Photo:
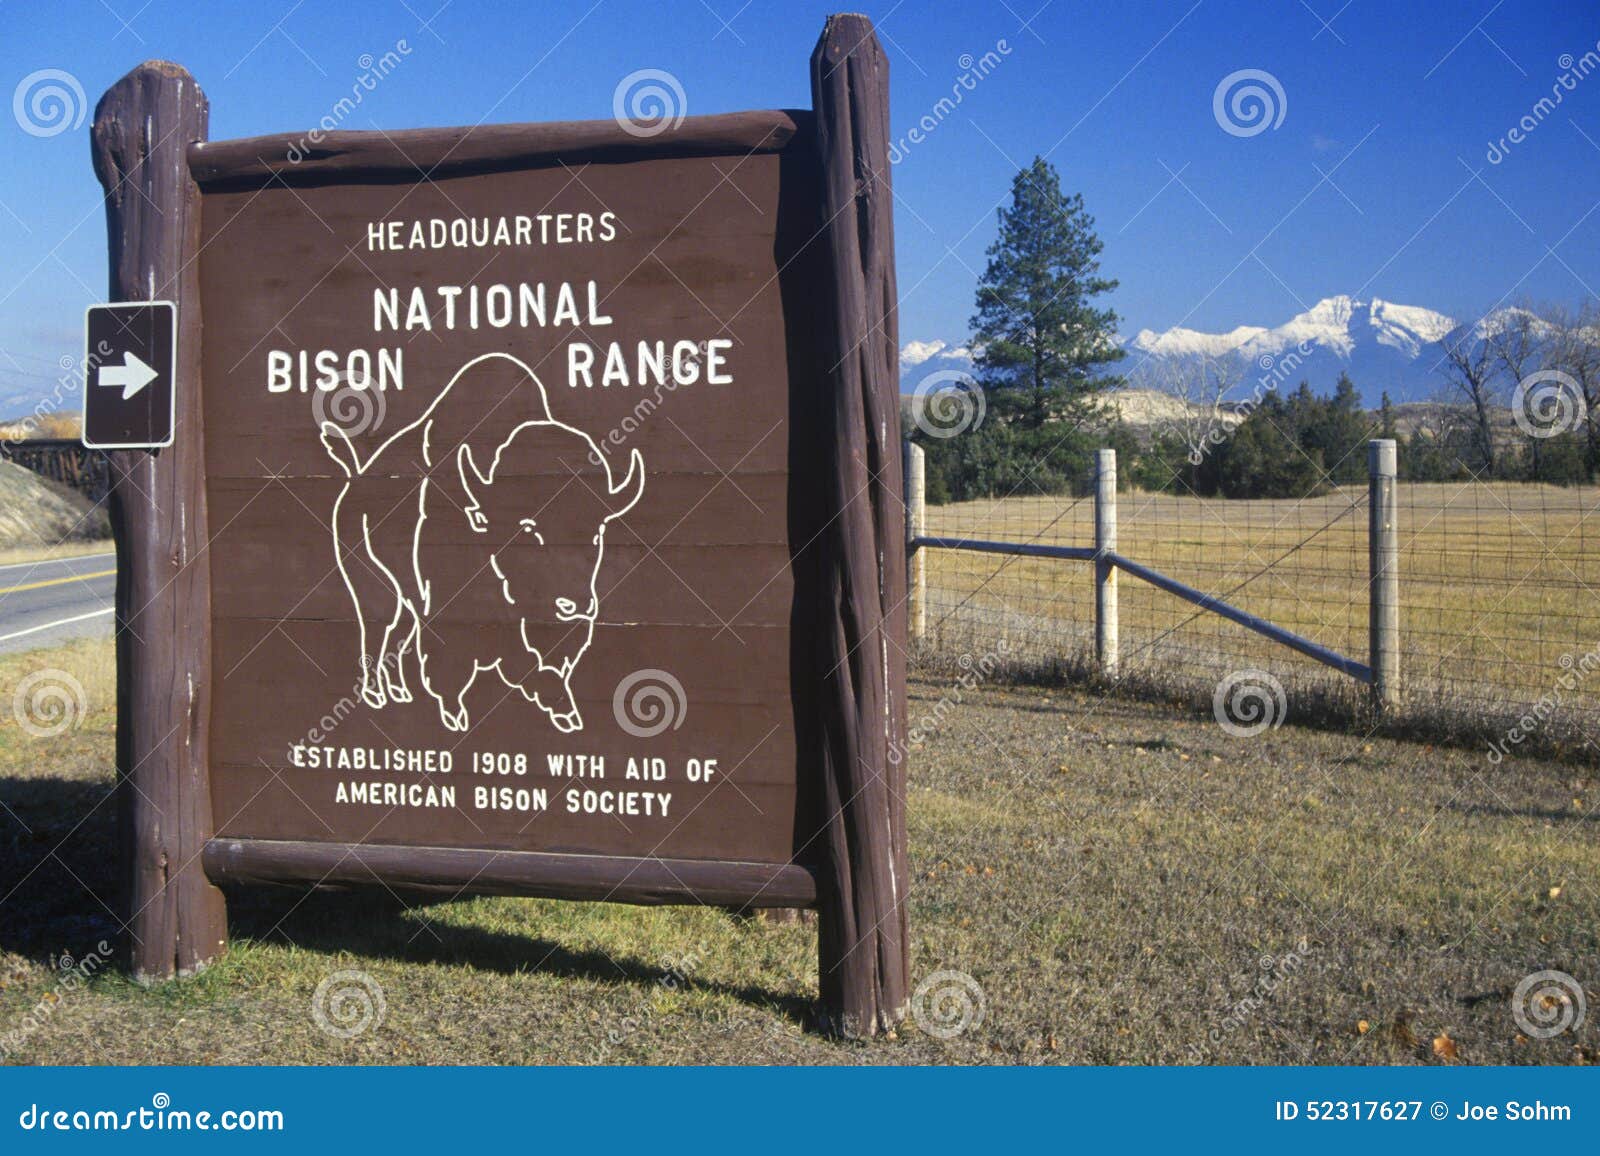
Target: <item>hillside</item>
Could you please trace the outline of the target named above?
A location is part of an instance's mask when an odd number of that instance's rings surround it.
[[[74,491],[57,485],[11,462],[0,460],[0,550],[49,546],[65,541],[88,540],[109,537],[110,528],[105,509],[94,505]]]
[[[1098,397],[1108,425],[1119,421],[1141,435],[1153,434],[1169,428],[1205,425],[1206,407],[1192,404],[1161,390],[1129,388],[1108,392]],[[909,434],[915,432],[915,419],[920,407],[926,404],[928,399],[905,393],[901,398],[902,428]],[[1244,412],[1235,403],[1223,402],[1218,407],[1213,419],[1222,429],[1229,429],[1243,420]]]
[[[25,416],[0,424],[0,440],[19,441],[45,439],[78,440],[81,436],[81,415],[76,411],[60,411],[47,414]]]

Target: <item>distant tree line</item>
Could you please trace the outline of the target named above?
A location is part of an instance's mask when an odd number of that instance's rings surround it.
[[[1287,395],[1265,390],[1241,422],[1231,427],[1212,426],[1199,441],[1188,430],[1157,433],[1123,470],[1138,488],[1234,498],[1307,497],[1333,486],[1362,481],[1367,471],[1366,442],[1380,435],[1378,424],[1363,410],[1359,394],[1347,375],[1342,375],[1332,396],[1315,396],[1306,382]]]
[[[1202,445],[1176,430],[1158,432],[1143,446],[1122,427],[1107,443],[1121,446],[1119,477],[1140,489],[1232,498],[1297,498],[1313,496],[1336,486],[1364,484],[1368,473],[1367,444],[1374,437],[1396,440],[1400,478],[1416,482],[1523,481],[1563,485],[1589,483],[1600,477],[1591,422],[1581,419],[1571,428],[1525,430],[1502,408],[1495,417],[1492,466],[1486,462],[1476,413],[1454,404],[1422,407],[1425,414],[1408,435],[1399,431],[1397,411],[1385,393],[1377,411],[1364,410],[1359,392],[1347,375],[1341,375],[1332,395],[1315,395],[1305,381],[1288,394],[1268,390],[1236,426],[1215,429]]]
[[[1421,482],[1520,481],[1565,485],[1600,481],[1600,415],[1592,408],[1568,428],[1528,427],[1516,423],[1508,406],[1491,410],[1491,464],[1476,411],[1456,403],[1413,407],[1410,433],[1400,432],[1398,412],[1385,393],[1377,411],[1365,410],[1358,388],[1343,374],[1330,395],[1317,395],[1305,381],[1292,391],[1265,391],[1236,425],[1214,420],[1198,440],[1190,429],[1168,428],[1145,434],[1110,417],[1106,406],[1079,423],[1046,422],[1037,427],[989,417],[982,426],[946,440],[913,435],[928,451],[928,499],[934,503],[1031,494],[1081,494],[1087,490],[1095,449],[1106,445],[1118,451],[1120,485],[1146,490],[1243,499],[1311,497],[1337,486],[1363,484],[1367,476],[1367,442],[1376,437],[1396,440],[1401,479]]]

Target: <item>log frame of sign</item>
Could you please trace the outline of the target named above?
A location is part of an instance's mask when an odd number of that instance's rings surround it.
[[[758,112],[689,119],[670,136],[643,141],[609,124],[500,126],[390,134],[334,133],[298,173],[322,180],[383,173],[403,136],[407,153],[516,167],[589,152],[608,158],[783,148],[796,133],[812,132],[821,166],[820,264],[831,283],[815,344],[822,354],[816,394],[824,528],[806,558],[818,596],[805,608],[814,644],[816,763],[804,771],[820,819],[801,864],[675,862],[450,848],[385,848],[215,838],[209,785],[210,601],[200,400],[200,329],[197,261],[200,187],[227,188],[284,179],[277,137],[206,145],[207,102],[188,72],[164,61],[142,64],[108,91],[97,109],[93,140],[96,171],[106,190],[113,300],[174,299],[180,309],[176,441],[168,451],[116,451],[112,508],[118,547],[118,763],[124,807],[133,974],[144,980],[193,973],[226,950],[226,910],[216,883],[314,883],[327,879],[328,863],[361,863],[355,874],[457,896],[478,890],[632,902],[819,908],[820,993],[828,1030],[856,1038],[889,1031],[909,1010],[904,760],[889,757],[903,748],[906,725],[903,519],[886,59],[868,18],[830,16],[810,62],[815,113]]]
[[[109,296],[112,301],[168,299],[177,303],[178,330],[173,444],[168,449],[111,451],[110,513],[118,560],[115,606],[118,701],[116,748],[130,970],[139,981],[157,981],[196,972],[227,950],[227,922],[223,895],[207,878],[201,856],[213,824],[209,779],[210,641],[211,604],[200,378],[199,269],[200,193],[188,170],[187,150],[208,135],[208,102],[192,77],[178,65],[154,60],[140,65],[109,89],[96,108],[91,140],[94,169],[105,191],[109,244]]]
[[[891,1030],[909,1010],[904,759],[889,754],[904,749],[906,626],[903,480],[901,474],[897,324],[888,121],[888,63],[868,17],[851,14],[830,16],[810,61],[822,179],[821,234],[831,286],[819,345],[824,369],[822,435],[825,531],[820,541],[824,606],[818,632],[822,678],[821,763],[827,854],[821,880],[819,935],[822,998],[834,1032],[854,1038]]]

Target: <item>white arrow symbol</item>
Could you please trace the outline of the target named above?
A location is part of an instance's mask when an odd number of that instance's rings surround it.
[[[98,368],[97,384],[104,387],[122,387],[122,400],[129,400],[158,377],[158,372],[133,353],[125,351],[122,366],[105,365]]]

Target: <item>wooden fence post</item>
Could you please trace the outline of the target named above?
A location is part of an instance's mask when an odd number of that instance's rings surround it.
[[[1095,581],[1096,585],[1095,622],[1096,659],[1101,676],[1108,679],[1117,678],[1119,661],[1117,568],[1110,558],[1117,551],[1116,478],[1116,451],[1110,448],[1103,448],[1096,451],[1095,482]]]
[[[1369,663],[1372,672],[1373,703],[1381,711],[1398,706],[1401,692],[1399,622],[1398,544],[1396,482],[1397,474],[1397,445],[1394,439],[1375,439],[1369,442],[1369,556],[1370,590],[1369,600],[1370,644]]]
[[[213,823],[209,786],[210,590],[200,402],[200,332],[198,272],[201,197],[188,169],[188,148],[207,137],[208,102],[192,77],[178,65],[155,61],[140,65],[110,88],[97,106],[91,139],[95,171],[105,190],[109,243],[109,296],[112,301],[171,299],[177,306],[175,441],[169,449],[113,451],[110,511],[119,559],[115,602],[118,685],[117,752],[132,974],[142,981],[194,973],[226,950],[227,932],[224,898],[205,876],[201,855]]]
[[[915,543],[926,534],[925,491],[925,453],[921,447],[908,440],[904,443],[904,464],[908,582],[908,630],[912,641],[923,639],[926,631],[926,552]]]
[[[821,992],[829,1029],[850,1037],[888,1031],[906,1015],[909,1003],[905,890],[908,879],[905,822],[906,639],[904,513],[898,381],[898,339],[889,148],[888,63],[869,19],[860,15],[830,15],[811,59],[811,82],[821,168],[820,243],[831,290],[820,309],[821,409],[826,459],[821,463],[823,532],[819,537],[819,739],[825,857],[819,872],[819,952]]]

